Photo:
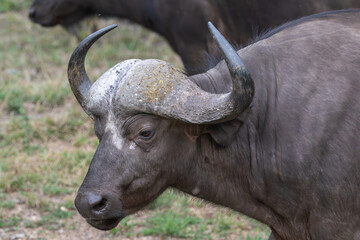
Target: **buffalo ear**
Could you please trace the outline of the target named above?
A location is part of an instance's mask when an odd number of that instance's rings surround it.
[[[230,121],[209,126],[206,132],[211,135],[212,139],[219,145],[224,147],[229,145],[234,139],[237,134],[239,129],[243,123],[244,122],[238,119],[235,119]]]

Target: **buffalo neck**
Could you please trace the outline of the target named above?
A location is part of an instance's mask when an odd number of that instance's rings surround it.
[[[174,184],[174,187],[189,194],[206,200],[235,210],[269,225],[274,226],[277,221],[271,210],[267,208],[260,198],[263,191],[262,179],[253,180],[261,175],[261,166],[255,166],[251,159],[254,150],[251,145],[253,130],[245,124],[241,127],[235,141],[230,145],[226,147],[222,147],[215,143],[208,134],[202,135],[197,140],[197,146],[200,152],[197,159],[192,160],[196,167],[192,165],[191,169],[185,169],[185,172],[180,175],[188,177],[182,177],[181,185]]]
[[[193,174],[194,178],[189,180],[186,186],[176,186],[187,193],[230,208],[260,221],[270,226],[277,226],[280,217],[271,209],[266,206],[266,186],[264,178],[266,169],[264,168],[264,164],[268,159],[274,146],[274,142],[272,138],[276,136],[272,131],[271,127],[274,117],[275,109],[272,109],[276,88],[276,83],[269,81],[267,77],[261,75],[264,73],[271,75],[272,64],[267,64],[252,60],[253,56],[260,56],[268,53],[262,51],[262,48],[254,48],[255,52],[246,47],[238,52],[248,69],[253,75],[255,86],[255,96],[246,116],[241,116],[238,118],[244,118],[243,123],[236,134],[235,138],[230,145],[223,147],[216,144],[209,135],[204,135],[199,138],[197,143],[201,153],[197,160],[199,167],[195,168],[197,172]],[[231,90],[231,78],[225,62],[221,61],[216,67],[204,73],[189,77],[204,90],[216,93],[223,93]]]

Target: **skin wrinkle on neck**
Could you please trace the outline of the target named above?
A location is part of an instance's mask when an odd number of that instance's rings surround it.
[[[250,192],[243,189],[234,188],[234,186],[245,183],[249,184],[247,174],[245,173],[248,165],[244,163],[245,159],[244,155],[247,155],[245,148],[246,143],[234,141],[238,143],[225,148],[219,147],[208,136],[204,135],[199,137],[198,141],[200,142],[199,147],[202,148],[201,153],[197,161],[199,162],[194,174],[188,174],[188,176],[196,176],[196,179],[191,178],[187,179],[187,183],[181,186],[174,186],[181,190],[197,197],[209,200],[215,203],[220,203],[225,206],[245,214],[263,222],[265,221],[272,226],[276,221],[268,209],[261,203],[251,197]],[[236,169],[241,169],[241,172],[233,171]],[[243,168],[235,167],[240,164]],[[207,179],[213,179],[210,183]],[[200,146],[207,146],[204,148]],[[226,172],[228,174],[222,174]],[[234,152],[236,153],[234,157]]]
[[[224,59],[217,64],[215,68],[209,70],[203,73],[198,74],[190,76],[189,78],[202,89],[207,92],[221,94],[230,92],[232,88],[232,82],[231,77],[229,71],[225,74],[219,72],[218,68],[224,70],[222,69],[227,69]]]
[[[206,167],[206,163],[201,164],[207,168],[194,175],[202,177],[202,179],[195,179],[196,183],[191,187],[185,191],[198,197],[204,198],[215,202],[220,202],[224,205],[254,218],[271,226],[278,226],[280,222],[281,216],[266,206],[262,200],[266,195],[266,187],[265,183],[264,167],[258,164],[263,163],[261,154],[259,155],[260,146],[261,142],[255,142],[259,140],[259,130],[265,131],[257,128],[264,126],[263,122],[268,118],[274,117],[274,113],[272,116],[257,115],[258,112],[266,112],[269,114],[271,111],[266,101],[262,101],[258,96],[264,94],[255,90],[255,95],[253,104],[257,107],[251,110],[251,120],[245,121],[239,132],[236,141],[239,145],[227,147],[229,152],[236,152],[236,156],[227,156],[225,149],[219,150],[223,155],[216,157],[212,154],[218,150],[203,155],[207,157],[207,162],[223,165],[222,162],[226,162],[229,168],[221,171],[217,168]],[[214,75],[215,68],[211,74],[208,72],[204,73],[205,77],[195,75],[190,77],[198,86],[207,91],[215,91],[214,87],[219,85],[219,82],[225,82]],[[272,91],[277,92],[277,83],[274,87],[271,82],[258,82],[259,78],[255,83],[266,87],[260,89],[267,90],[274,88]],[[255,54],[250,49],[246,48],[239,51],[239,55],[245,58]],[[219,172],[232,172],[235,169],[242,169],[243,173],[234,173],[233,177],[228,176],[218,175]],[[217,179],[212,182],[221,183],[209,187],[206,178]],[[239,196],[237,197],[232,196],[233,199],[241,199],[241,200],[229,202],[227,196],[230,194]],[[224,91],[227,87],[231,89],[231,81],[226,82],[230,84],[224,84],[220,91]],[[232,187],[240,184],[242,187],[245,183],[248,187],[240,190]],[[269,53],[263,52],[262,47],[256,54],[262,56]],[[248,125],[256,119],[257,124],[252,126]],[[199,189],[199,193],[194,194],[194,189]],[[210,173],[208,176],[203,176],[203,172]],[[199,161],[206,162],[203,156]],[[218,64],[224,64],[224,60]],[[234,166],[242,165],[238,167]]]

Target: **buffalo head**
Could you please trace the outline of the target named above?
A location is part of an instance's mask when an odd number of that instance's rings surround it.
[[[35,0],[31,6],[29,10],[29,18],[34,22],[40,24],[45,27],[49,27],[57,25],[61,25],[65,27],[68,27],[80,21],[93,13],[85,7],[81,6],[81,1],[61,0]]]
[[[219,32],[209,22],[209,27],[223,53],[229,70],[226,74],[231,76],[233,87],[229,93],[217,94],[204,91],[187,76],[166,62],[154,59],[144,60],[135,59],[123,61],[109,70],[93,83],[89,80],[84,67],[84,61],[87,51],[98,38],[116,26],[111,26],[95,32],[78,45],[69,62],[68,77],[73,93],[84,110],[95,122],[95,132],[100,142],[83,183],[74,202],[81,215],[94,227],[105,230],[115,227],[122,218],[138,210],[153,200],[169,186],[190,185],[185,176],[196,173],[194,166],[199,155],[198,145],[195,139],[201,134],[211,134],[210,126],[233,120],[247,108],[252,100],[254,89],[253,82],[241,59]]]

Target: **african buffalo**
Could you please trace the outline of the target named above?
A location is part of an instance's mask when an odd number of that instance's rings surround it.
[[[209,23],[209,27],[225,58],[206,72],[191,76],[187,76],[166,62],[154,59],[146,60],[135,59],[123,61],[112,68],[93,83],[89,79],[84,67],[85,56],[92,43],[114,27],[108,27],[89,36],[75,50],[69,62],[68,75],[72,91],[85,111],[95,122],[95,132],[99,139],[99,144],[88,171],[75,199],[77,209],[87,222],[98,229],[107,230],[116,226],[122,218],[137,211],[152,201],[168,187],[173,187],[192,195],[233,209],[268,225],[272,229],[271,240],[356,240],[360,239],[360,29],[360,10],[344,10],[319,14],[297,20],[274,30],[247,47],[235,52],[217,30]]]
[[[112,16],[129,19],[146,27],[162,35],[169,43],[175,52],[179,54],[188,73],[194,73],[200,69],[209,61],[204,57],[206,52],[214,55],[217,50],[211,36],[207,30],[206,23],[210,20],[232,43],[247,44],[249,40],[255,37],[256,32],[262,32],[270,27],[279,25],[287,21],[318,12],[346,8],[360,8],[360,0],[180,0],[77,0],[35,0],[29,11],[29,16],[31,20],[44,26],[51,26],[59,24],[67,27],[83,19],[96,13],[106,16]]]

